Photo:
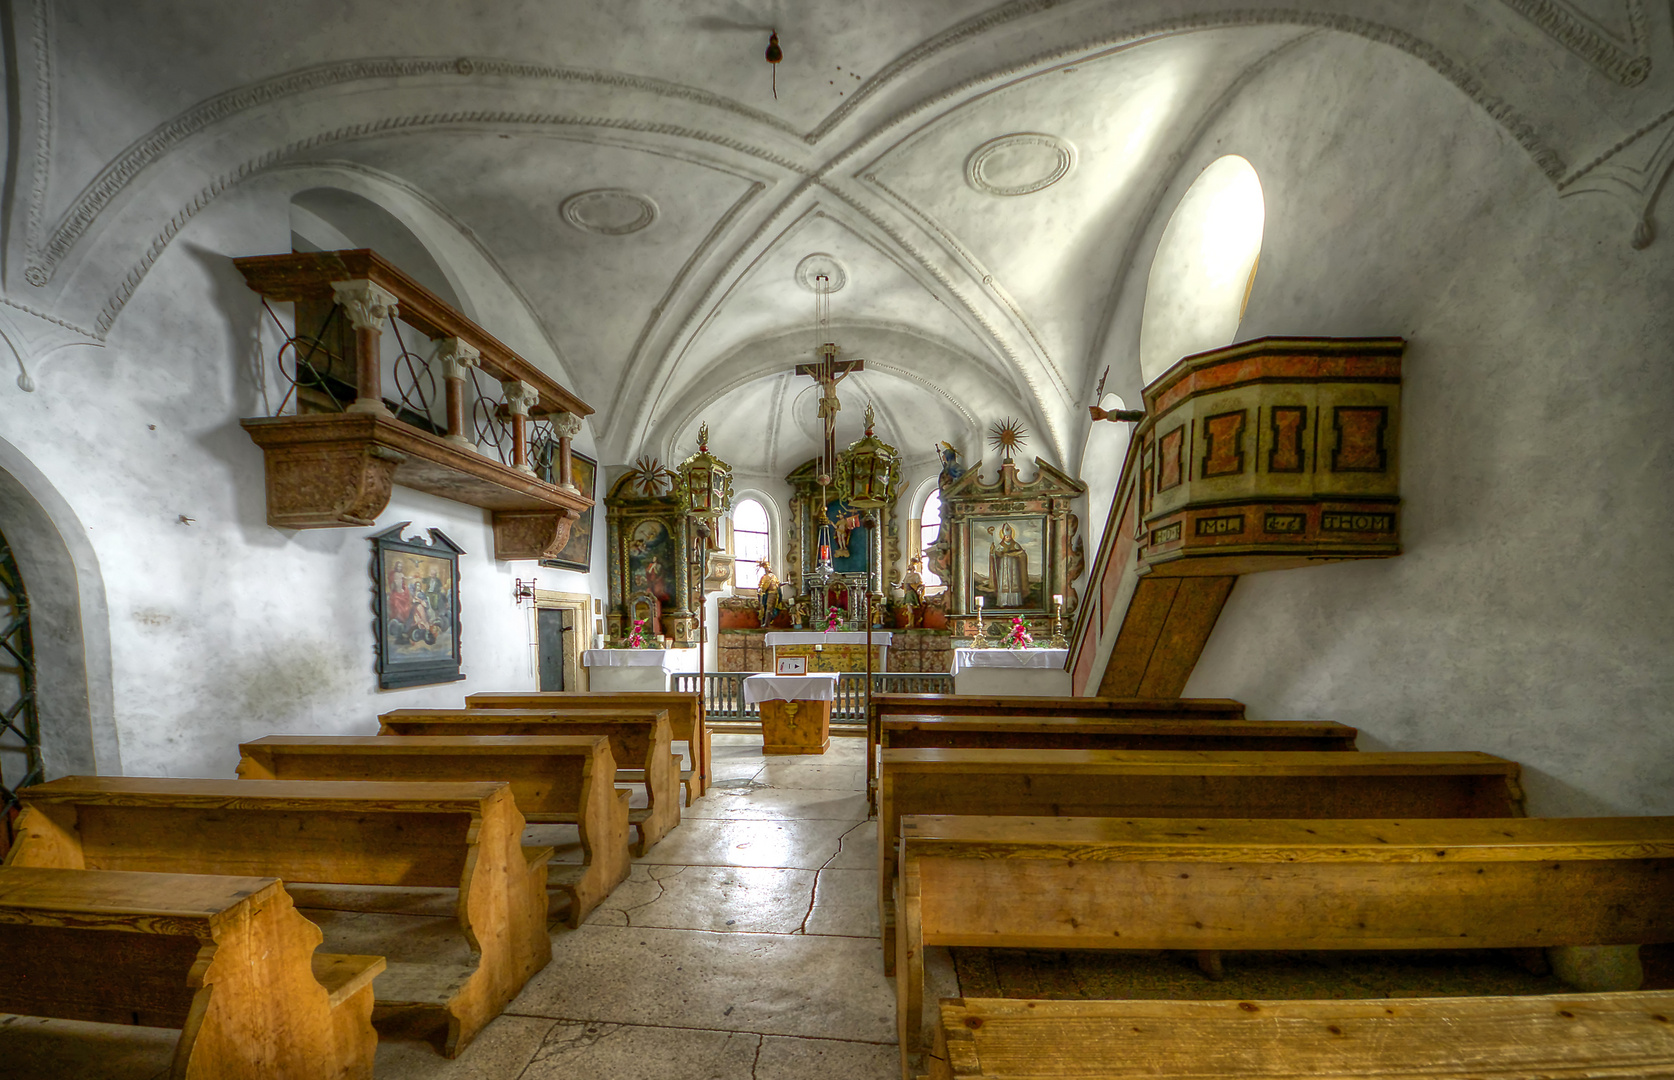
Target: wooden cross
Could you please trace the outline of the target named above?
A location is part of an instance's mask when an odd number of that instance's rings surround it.
[[[840,409],[840,402],[836,394],[836,385],[850,374],[864,369],[864,360],[837,361],[837,346],[833,343],[826,343],[819,348],[820,360],[816,363],[798,364],[794,373],[811,377],[821,386],[822,395],[818,404],[818,416],[824,420],[824,454],[821,473],[818,478],[822,487],[830,486],[835,470],[835,432],[836,414]]]

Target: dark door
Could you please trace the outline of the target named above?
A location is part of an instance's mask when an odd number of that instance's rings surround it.
[[[558,691],[566,689],[564,678],[564,637],[574,629],[569,624],[570,610],[558,608],[544,608],[538,610],[539,688],[543,691]]]

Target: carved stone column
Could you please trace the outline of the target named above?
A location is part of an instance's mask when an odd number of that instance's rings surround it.
[[[502,387],[510,413],[513,441],[512,468],[532,475],[534,471],[528,460],[527,431],[529,411],[539,400],[537,388],[518,380],[509,380],[502,383]]]
[[[573,481],[571,453],[571,440],[581,432],[582,422],[581,417],[566,411],[552,415],[550,419],[559,442],[557,487],[567,491],[579,492]]]
[[[367,280],[332,282],[334,300],[342,309],[356,333],[356,400],[348,407],[348,411],[372,413],[383,416],[393,415],[383,403],[381,392],[380,343],[384,321],[397,315],[398,303],[396,296]]]
[[[442,366],[446,392],[446,421],[448,441],[475,450],[477,444],[465,433],[465,381],[467,369],[477,366],[480,359],[479,350],[458,338],[447,338],[442,340],[434,357]]]

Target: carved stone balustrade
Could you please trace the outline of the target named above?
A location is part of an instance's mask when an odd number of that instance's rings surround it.
[[[1399,431],[1401,365],[1404,343],[1401,339],[1299,339],[1265,338],[1185,358],[1144,391],[1147,417],[1136,430],[1141,504],[1135,539],[1141,570],[1159,576],[1230,575],[1308,565],[1320,561],[1389,556],[1399,554]]]
[[[329,312],[334,304],[354,331],[352,340],[355,399],[344,411],[245,419],[241,423],[264,454],[269,525],[292,529],[370,526],[388,503],[394,483],[492,511],[497,559],[551,559],[566,545],[571,525],[593,503],[570,483],[569,442],[592,409],[480,327],[369,249],[250,257],[234,261],[252,289],[267,298]],[[434,362],[446,387],[446,431],[435,432],[402,420],[383,404],[378,351],[383,320],[396,317],[439,344]],[[465,431],[464,374],[474,366],[505,387],[512,418],[513,456],[509,465],[482,453]],[[537,478],[529,462],[527,424],[549,418],[560,435],[555,470],[560,486]]]

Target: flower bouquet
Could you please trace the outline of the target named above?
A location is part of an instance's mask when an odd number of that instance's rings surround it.
[[[843,623],[843,613],[841,608],[832,605],[828,610],[825,632],[830,632],[840,629]]]
[[[1033,640],[1021,616],[1013,616],[1010,631],[1005,643],[1005,648],[1016,649],[1025,649],[1033,646]]]
[[[658,646],[649,638],[645,636],[645,630],[646,620],[636,619],[633,624],[632,632],[626,646],[631,649],[653,649]]]

